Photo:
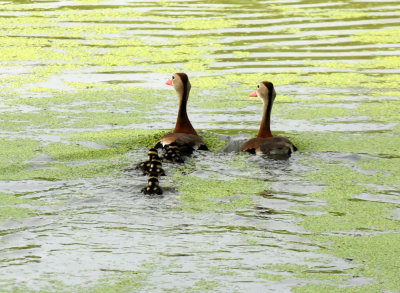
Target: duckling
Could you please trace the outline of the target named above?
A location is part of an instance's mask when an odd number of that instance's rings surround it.
[[[166,146],[164,155],[162,157],[164,161],[170,162],[183,163],[184,161],[182,157],[182,155],[178,147],[177,143],[174,142]]]
[[[184,146],[187,148],[189,156],[193,151],[193,149],[208,150],[207,146],[206,146],[201,137],[199,137],[197,133],[193,127],[188,117],[187,110],[187,103],[191,86],[188,76],[184,73],[174,73],[171,80],[169,80],[165,83],[168,85],[173,86],[177,93],[179,98],[179,108],[175,128],[173,132],[162,137],[156,147],[164,147],[174,142],[175,142],[180,146]]]
[[[163,192],[160,186],[159,185],[159,181],[157,177],[153,177],[153,176],[148,179],[148,184],[146,187],[142,188],[141,192],[148,195],[152,195],[154,194],[161,195]]]
[[[165,173],[163,169],[162,168],[162,163],[158,156],[156,157],[158,158],[153,158],[150,162],[148,168],[146,166],[146,171],[145,169],[144,174],[147,174],[154,177],[163,176],[165,176]]]
[[[150,164],[153,159],[159,160],[158,151],[154,148],[150,148],[148,152],[148,160],[137,164],[136,169],[140,169],[143,173],[143,174],[147,174],[148,172],[149,167],[150,169]]]
[[[284,137],[273,136],[270,129],[270,120],[272,107],[276,96],[276,92],[272,83],[268,81],[264,81],[258,84],[256,91],[255,91],[248,96],[253,97],[258,97],[264,102],[264,110],[261,123],[257,137],[251,139],[246,142],[242,148],[242,151],[244,151],[255,154],[263,154],[283,156],[289,156],[297,149],[290,140]]]

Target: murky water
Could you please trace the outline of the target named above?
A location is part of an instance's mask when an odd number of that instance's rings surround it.
[[[395,272],[400,264],[394,257],[399,246],[375,246],[369,243],[385,234],[398,240],[399,200],[398,122],[399,96],[398,83],[400,46],[398,35],[400,3],[394,1],[213,1],[0,1],[0,42],[4,50],[0,60],[0,86],[2,90],[0,105],[0,172],[0,253],[0,292],[82,292],[311,292],[332,291],[399,292],[400,281]],[[138,172],[125,169],[145,159],[147,150],[143,143],[129,148],[132,129],[154,130],[173,128],[176,119],[177,97],[165,84],[171,72],[186,71],[193,82],[188,111],[192,124],[206,136],[215,134],[227,140],[255,136],[261,117],[261,102],[246,97],[261,80],[270,80],[275,84],[277,96],[272,115],[272,130],[293,140],[300,150],[288,160],[281,160],[216,151],[197,153],[184,165],[163,164],[168,176],[161,179],[164,195],[152,198],[139,193],[148,180]],[[367,238],[365,250],[356,239],[346,239],[350,235]],[[386,247],[388,256],[374,259]]]

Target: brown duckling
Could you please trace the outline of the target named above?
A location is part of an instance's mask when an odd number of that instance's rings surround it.
[[[159,181],[157,177],[153,177],[153,176],[148,179],[148,184],[146,187],[142,188],[141,192],[148,195],[152,195],[154,194],[161,195],[163,192],[160,186],[159,185]]]
[[[188,117],[187,110],[187,103],[191,86],[188,76],[184,73],[174,73],[171,80],[169,80],[165,83],[168,85],[173,86],[177,93],[179,98],[179,108],[175,128],[173,132],[162,137],[156,147],[164,147],[174,142],[179,146],[185,146],[186,149],[190,150],[197,149],[204,150],[208,150],[207,146],[206,146],[201,137],[199,137],[197,133],[193,127]]]
[[[242,151],[258,154],[267,154],[271,155],[288,156],[297,149],[290,140],[284,137],[273,136],[270,129],[270,120],[272,107],[276,96],[276,92],[272,83],[268,81],[264,81],[259,83],[256,90],[248,96],[253,97],[259,97],[263,101],[264,107],[263,116],[257,137],[251,139],[246,142],[242,148]]]

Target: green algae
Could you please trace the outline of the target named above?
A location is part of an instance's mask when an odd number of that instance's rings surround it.
[[[160,137],[166,133],[165,131],[133,130],[121,130],[118,129],[99,132],[87,132],[76,134],[71,134],[71,139],[76,142],[80,140],[91,141],[108,146],[100,149],[81,146],[74,144],[66,144],[56,143],[41,147],[37,141],[26,139],[10,140],[0,139],[0,156],[1,160],[0,171],[0,180],[21,180],[30,179],[53,180],[63,180],[101,176],[114,176],[125,167],[132,166],[135,162],[126,157],[127,152],[133,148],[152,147],[157,143]],[[34,168],[30,168],[32,164],[29,160],[42,153],[46,153],[57,162],[46,162]]]
[[[37,215],[37,212],[34,210],[26,208],[10,207],[4,207],[0,206],[0,222],[5,221],[13,220],[23,218],[25,218]]]
[[[175,25],[177,28],[181,28],[187,30],[206,30],[219,29],[235,27],[238,25],[238,22],[232,19],[214,18],[207,19],[201,18],[186,18],[186,19],[176,22]]]
[[[400,137],[389,132],[374,132],[373,134],[366,132],[304,132],[292,132],[284,134],[302,151],[335,152],[346,152],[362,154],[367,154],[385,156],[398,156],[398,146],[400,143]]]
[[[109,146],[117,146],[129,148],[148,148],[152,147],[157,144],[160,138],[167,133],[167,131],[161,130],[130,129],[113,129],[109,130],[90,132],[85,132],[77,134],[71,135],[71,138],[76,141],[79,140],[85,140],[90,141]]]
[[[375,186],[382,185],[391,187],[399,181],[392,178],[398,174],[393,172],[398,170],[397,161],[392,163],[386,169],[373,168],[374,159],[365,159],[348,166],[338,165],[336,161],[325,163],[312,163],[316,171],[308,176],[310,180],[323,183],[328,186],[321,191],[309,194],[309,196],[326,202],[326,204],[318,207],[310,207],[304,209],[321,212],[302,217],[302,225],[313,234],[308,237],[320,244],[319,253],[328,253],[345,258],[354,259],[354,263],[359,265],[355,268],[346,270],[346,274],[360,275],[374,279],[377,284],[354,287],[350,285],[345,288],[338,289],[334,284],[309,284],[302,287],[296,288],[296,292],[309,292],[304,290],[311,290],[326,289],[333,292],[358,292],[362,287],[367,292],[376,292],[376,288],[392,290],[398,288],[400,280],[394,272],[399,263],[395,256],[399,252],[400,246],[398,240],[399,236],[398,229],[399,220],[395,219],[391,211],[396,208],[395,204],[379,202],[380,191]],[[372,194],[376,196],[376,201],[363,200],[356,197],[364,194]],[[365,233],[365,231],[374,232],[373,234]],[[364,173],[363,170],[370,170]]]
[[[252,104],[256,104],[257,100],[251,100],[242,98],[245,97],[245,92],[239,92],[231,93],[221,92],[221,97],[216,100],[214,99],[198,99],[193,102],[194,107],[199,107],[205,109],[226,109],[224,110],[233,109],[237,109],[244,108]]]
[[[178,176],[180,175],[172,177],[174,182],[179,182],[177,190],[183,194],[179,198],[183,205],[179,208],[186,212],[206,212],[229,211],[247,208],[254,202],[250,195],[264,190],[266,186],[265,182],[258,180],[241,178],[230,180],[221,180],[208,178],[206,179],[193,176]]]
[[[6,176],[10,172],[14,172],[15,170],[19,170],[27,164],[25,162],[31,159],[38,154],[40,143],[36,141],[29,139],[8,139],[0,138],[0,177]]]
[[[210,132],[200,132],[199,134],[202,138],[204,142],[210,151],[217,151],[221,150],[226,146],[228,142],[226,140],[222,140],[219,136]]]
[[[386,159],[382,158],[376,159],[378,158],[364,158],[357,163],[358,166],[364,170],[373,170],[378,176],[377,177],[380,183],[386,186],[394,185],[393,186],[399,185],[400,179],[400,158],[388,158]]]
[[[82,178],[103,177],[116,176],[118,171],[122,170],[126,167],[131,166],[127,157],[123,156],[115,159],[115,161],[105,161],[97,160],[99,161],[86,162],[79,164],[51,163],[45,164],[38,168],[32,169],[27,169],[28,165],[22,166],[16,170],[11,171],[6,174],[0,175],[0,180],[26,180],[28,179],[54,181],[59,180],[70,180]]]
[[[310,18],[312,20],[319,18],[324,19],[335,19],[339,20],[356,19],[364,19],[369,17],[369,13],[367,13],[362,11],[358,11],[354,9],[345,9],[339,10],[334,8],[328,9],[323,9],[311,7],[303,8],[296,8],[284,5],[274,4],[271,8],[287,16],[288,15],[298,16]]]
[[[89,141],[104,145],[104,148],[93,148],[75,144],[55,143],[39,148],[39,145],[35,145],[35,150],[29,157],[27,152],[19,161],[14,159],[13,164],[5,162],[1,165],[2,173],[0,176],[0,180],[19,180],[30,179],[53,180],[67,180],[79,178],[101,177],[108,176],[115,176],[122,170],[135,164],[136,163],[125,155],[133,148],[146,148],[153,147],[166,132],[165,131],[143,130],[126,130],[116,129],[97,132],[86,132],[70,135],[71,140],[78,144],[81,141]],[[33,164],[26,160],[33,158],[34,154],[40,154],[42,153],[49,155],[55,162],[52,161],[46,162],[34,168],[29,167]],[[209,141],[214,141],[215,148],[219,144],[215,137]],[[4,148],[11,145],[9,141],[4,141]],[[10,152],[4,153],[4,156],[11,156]],[[20,150],[24,153],[24,148]]]
[[[112,159],[116,155],[122,154],[127,152],[129,148],[127,146],[123,146],[112,148],[107,148],[95,149],[74,144],[65,144],[55,143],[44,147],[43,151],[54,159],[62,161],[87,160],[99,159],[104,158]]]
[[[367,31],[357,33],[352,36],[352,38],[356,41],[360,42],[375,43],[385,43],[398,44],[400,41],[400,29],[398,28],[393,28],[389,29],[386,29]]]
[[[254,90],[259,82],[267,80],[273,80],[274,85],[285,85],[300,82],[302,79],[301,72],[285,72],[275,76],[271,74],[260,73],[232,74],[219,75],[207,76],[202,76],[193,78],[192,85],[204,89],[227,88],[228,86],[237,85],[239,84],[250,91]]]
[[[273,281],[279,281],[287,279],[297,279],[320,280],[329,281],[329,283],[342,283],[350,279],[351,276],[343,271],[336,271],[332,269],[329,265],[323,267],[319,265],[318,267],[312,265],[312,263],[306,265],[302,265],[290,263],[281,264],[268,265],[263,268],[269,272],[257,273],[257,277]]]
[[[135,123],[144,123],[150,121],[137,112],[134,114],[130,113],[110,112],[102,112],[85,112],[79,115],[71,115],[73,116],[77,116],[78,121],[72,124],[72,127],[77,128],[90,128],[103,125],[111,125],[115,126],[120,125],[129,125]],[[153,117],[151,121],[159,121],[162,119]]]
[[[310,62],[307,64],[315,66],[322,66],[330,68],[341,69],[359,69],[357,70],[364,69],[394,69],[399,68],[400,64],[400,56],[381,56],[383,57],[378,57],[371,60],[365,60],[358,62],[342,62],[338,61],[328,62]]]
[[[40,212],[36,209],[23,207],[23,206],[28,205],[39,205],[38,201],[24,198],[20,196],[8,194],[0,193],[0,221],[7,221],[12,220],[29,217],[37,215]]]
[[[380,122],[397,122],[400,117],[400,101],[396,100],[386,100],[382,99],[382,100],[376,102],[362,103],[358,106],[357,111],[360,116],[364,116],[365,115],[370,117],[373,121]]]
[[[360,265],[358,267],[346,270],[354,276],[360,275],[374,279],[370,284],[358,286],[335,286],[331,284],[308,284],[302,287],[295,288],[295,292],[317,292],[323,290],[330,292],[382,292],[386,290],[396,291],[400,286],[400,280],[398,276],[397,271],[399,264],[398,256],[400,252],[400,233],[385,233],[376,235],[354,235],[337,237],[333,236],[314,236],[313,239],[323,243],[329,243],[328,249],[323,249],[319,252],[324,253],[328,252],[343,258],[352,258],[355,263]]]
[[[128,292],[132,292],[132,290],[139,290],[145,287],[149,284],[148,280],[150,272],[148,271],[139,271],[135,272],[131,272],[121,273],[113,277],[101,280],[98,284],[90,288],[81,288],[77,292],[94,293],[103,293],[112,292],[119,293]]]
[[[365,85],[372,80],[366,75],[361,73],[343,72],[328,73],[330,74],[322,73],[317,73],[313,74],[308,77],[303,79],[302,81],[305,85],[331,88],[332,87],[359,87]]]
[[[64,113],[62,113],[55,111],[50,111],[46,110],[42,111],[23,113],[13,112],[2,113],[0,117],[1,124],[0,128],[4,130],[18,131],[29,128],[37,127],[50,129],[55,128],[59,128],[67,126],[69,123],[70,117],[66,117]]]
[[[291,108],[283,110],[278,108],[279,115],[286,118],[295,119],[305,119],[310,120],[328,118],[334,118],[348,116],[354,111],[350,109],[339,107],[317,107],[313,107],[303,108]]]

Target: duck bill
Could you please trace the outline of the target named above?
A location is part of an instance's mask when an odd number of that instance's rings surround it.
[[[173,85],[172,82],[172,78],[170,81],[169,79],[166,83],[166,85],[168,85],[172,86]]]
[[[257,97],[257,94],[255,90],[254,92],[250,93],[249,96],[250,97]]]

